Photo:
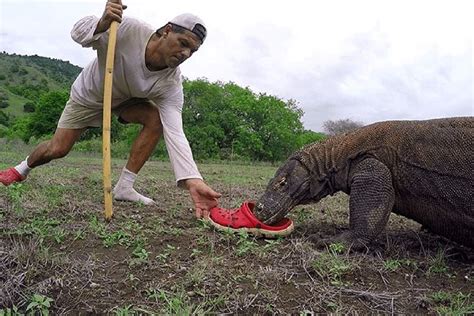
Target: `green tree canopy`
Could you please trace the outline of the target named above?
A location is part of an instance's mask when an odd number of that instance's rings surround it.
[[[1,110],[0,111],[0,125],[2,125],[6,127],[8,127],[10,123],[11,117],[6,113]]]
[[[185,130],[196,157],[205,158],[225,158],[235,157],[256,160],[275,161],[282,160],[302,145],[302,141],[310,139],[301,137],[305,132],[301,120],[303,113],[294,100],[284,101],[274,96],[254,93],[248,88],[243,88],[233,83],[225,83],[219,82],[211,83],[204,79],[184,81],[185,102],[183,116]]]
[[[66,103],[69,97],[69,93],[66,91],[55,91],[51,92],[48,92],[41,95],[34,112],[31,116],[27,129],[30,136],[40,137],[46,134],[51,134],[55,131],[59,118]]]
[[[51,134],[55,131],[59,118],[66,103],[69,97],[69,91],[53,91],[41,94],[33,112],[30,116],[23,116],[15,120],[11,125],[7,133],[8,137],[13,138],[19,138],[28,143],[32,136],[39,138],[45,135]]]

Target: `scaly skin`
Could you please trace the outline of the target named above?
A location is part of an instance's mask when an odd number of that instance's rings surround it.
[[[391,212],[410,218],[420,223],[431,231],[464,245],[474,248],[474,210],[473,206],[474,162],[474,117],[465,117],[418,121],[391,121],[372,124],[350,133],[330,138],[323,142],[309,145],[294,154],[278,170],[254,208],[256,217],[267,224],[275,223],[282,218],[297,205],[317,202],[324,197],[339,191],[349,194],[350,230],[334,239],[357,248],[364,246],[376,237],[384,228]]]

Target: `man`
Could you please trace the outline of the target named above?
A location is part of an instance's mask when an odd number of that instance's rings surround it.
[[[26,159],[15,167],[0,172],[0,181],[5,185],[25,180],[31,169],[67,155],[82,133],[89,127],[98,127],[102,124],[103,98],[103,86],[108,37],[107,31],[113,21],[119,22],[115,57],[112,99],[112,110],[122,123],[137,123],[144,126],[132,145],[128,161],[113,191],[115,199],[153,204],[153,200],[136,192],[133,187],[137,174],[150,156],[159,139],[163,134],[178,186],[189,190],[198,218],[207,216],[210,209],[215,206],[220,195],[204,183],[193,159],[191,149],[183,131],[181,114],[183,103],[183,95],[181,74],[178,66],[199,49],[206,36],[206,29],[202,20],[192,14],[181,14],[156,31],[146,24],[131,18],[122,18],[122,13],[126,6],[121,4],[120,0],[108,1],[101,19],[91,16],[83,18],[75,24],[71,32],[72,38],[84,47],[91,47],[97,51],[97,58],[85,67],[72,85],[70,97],[59,120],[56,131],[52,139],[38,145]]]

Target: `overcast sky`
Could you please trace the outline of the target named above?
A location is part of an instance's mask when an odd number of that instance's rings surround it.
[[[207,0],[149,1],[123,0],[128,6],[125,15],[141,19],[158,28],[180,13],[189,12],[199,15],[207,24],[208,38],[199,51],[181,66],[183,74],[190,79],[204,77],[211,81],[231,81],[255,91],[275,95],[285,100],[294,98],[305,113],[303,121],[306,128],[321,132],[323,121],[349,118],[366,124],[378,121],[396,119],[424,119],[441,117],[474,115],[473,100],[473,60],[474,0],[425,1],[421,0],[328,1],[302,0],[243,0],[225,1]],[[96,55],[92,50],[82,48],[70,39],[70,30],[76,21],[86,15],[101,16],[106,1],[88,0],[55,1],[33,0],[0,0],[0,51],[20,54],[37,55],[61,59],[83,67]]]

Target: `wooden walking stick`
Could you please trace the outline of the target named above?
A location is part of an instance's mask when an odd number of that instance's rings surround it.
[[[103,172],[104,194],[105,219],[110,220],[113,214],[112,205],[111,173],[111,112],[112,94],[113,72],[115,49],[118,25],[118,22],[114,21],[110,24],[108,46],[107,52],[104,85],[104,95],[103,118]]]

